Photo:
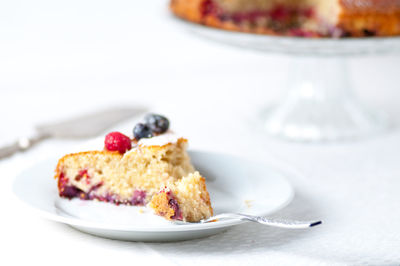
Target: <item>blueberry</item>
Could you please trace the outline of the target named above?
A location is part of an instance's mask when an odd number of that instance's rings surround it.
[[[136,124],[136,125],[133,130],[133,134],[136,140],[140,140],[142,138],[149,138],[153,136],[152,132],[148,125],[141,123]]]
[[[169,120],[165,117],[161,115],[155,114],[150,114],[145,117],[145,121],[147,125],[148,125],[152,132],[159,134],[161,134],[167,131],[169,127]]]

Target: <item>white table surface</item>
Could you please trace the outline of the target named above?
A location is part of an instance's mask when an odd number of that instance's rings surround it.
[[[279,217],[323,220],[324,224],[311,230],[292,231],[249,224],[238,226],[222,234],[203,239],[174,243],[141,243],[114,241],[83,234],[67,226],[45,220],[33,214],[13,197],[11,187],[14,176],[23,169],[51,155],[62,155],[85,141],[49,140],[30,151],[0,162],[0,205],[2,213],[0,221],[1,265],[13,264],[26,265],[70,265],[74,264],[107,265],[139,265],[148,264],[180,265],[400,265],[400,134],[395,126],[388,134],[360,141],[328,144],[305,144],[284,142],[265,136],[254,128],[250,122],[264,106],[279,99],[283,92],[282,85],[287,77],[289,57],[248,51],[210,42],[191,35],[173,24],[165,11],[166,1],[157,0],[147,1],[22,1],[3,1],[0,6],[0,144],[30,133],[34,124],[56,120],[107,106],[124,105],[145,108],[167,114],[175,130],[189,137],[191,148],[233,153],[274,164],[293,174],[289,178],[296,189],[296,196],[291,205],[275,215]],[[396,126],[400,119],[400,56],[356,58],[350,60],[353,85],[364,101],[387,112]]]

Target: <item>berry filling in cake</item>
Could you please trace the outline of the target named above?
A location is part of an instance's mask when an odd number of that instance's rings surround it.
[[[171,0],[171,8],[174,14],[184,19],[210,26],[228,30],[248,32],[252,33],[306,37],[344,37],[385,36],[400,35],[400,0],[272,0]]]
[[[262,10],[264,9],[245,10],[241,9],[235,10],[226,10],[215,1],[211,0],[206,0],[201,5],[200,9],[203,19],[209,16],[214,17],[223,22],[231,22],[244,28],[252,29],[261,28],[267,29],[277,33],[288,35],[309,37],[316,36],[320,36],[322,32],[318,32],[309,27],[305,27],[305,22],[309,21],[317,22],[317,18],[315,14],[315,8],[308,6],[286,6],[279,3],[268,9]]]
[[[59,196],[70,199],[77,198],[84,200],[94,200],[113,203],[117,205],[122,204],[140,206],[144,206],[152,201],[153,196],[160,195],[160,189],[168,187],[173,191],[169,196],[170,207],[175,213],[170,216],[161,215],[168,219],[172,219],[192,221],[203,219],[213,215],[208,193],[205,186],[205,180],[195,170],[190,161],[190,157],[186,151],[187,145],[187,140],[178,136],[169,130],[169,120],[162,116],[152,114],[147,116],[144,123],[139,123],[134,127],[132,139],[119,132],[110,132],[105,138],[103,151],[89,151],[66,155],[58,161],[55,177],[58,181]],[[186,183],[199,188],[197,192],[203,196],[183,200],[183,190],[182,183],[184,179]],[[196,214],[186,210],[185,205],[197,206]],[[199,181],[202,185],[196,185]]]

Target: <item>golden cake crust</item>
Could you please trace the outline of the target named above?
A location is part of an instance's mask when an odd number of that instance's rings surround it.
[[[377,35],[378,36],[391,36],[400,34],[400,1],[398,0],[340,0],[341,11],[338,18],[338,26],[348,32],[353,36]]]
[[[347,36],[357,37],[368,36],[389,36],[400,35],[400,0],[338,0],[339,11],[336,16],[336,23],[334,26],[344,31]],[[173,13],[177,16],[183,19],[213,27],[234,31],[238,31],[262,34],[267,34],[276,35],[277,33],[272,30],[263,27],[243,25],[236,24],[228,20],[224,21],[212,15],[202,15],[202,6],[206,0],[171,0],[170,7]]]

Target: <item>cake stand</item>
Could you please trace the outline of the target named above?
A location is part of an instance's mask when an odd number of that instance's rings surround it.
[[[227,31],[200,25],[174,18],[178,22],[192,32],[208,39],[245,48],[267,52],[281,53],[291,55],[291,63],[285,84],[288,93],[285,99],[275,107],[266,109],[261,116],[263,127],[268,134],[294,141],[325,141],[338,140],[368,136],[382,132],[388,128],[388,122],[383,114],[365,107],[355,96],[352,92],[348,77],[347,58],[358,55],[391,53],[400,51],[400,37],[389,37],[330,39],[322,38],[318,39],[270,36]]]

